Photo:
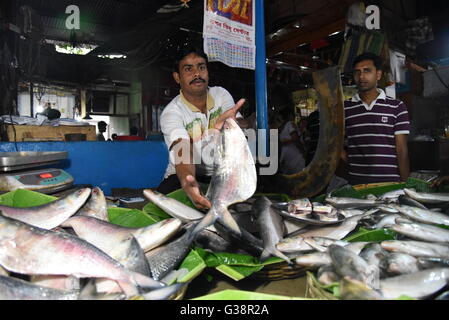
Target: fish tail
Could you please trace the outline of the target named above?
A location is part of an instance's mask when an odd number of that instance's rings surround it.
[[[260,257],[260,261],[264,261],[273,255],[284,260],[289,264],[292,264],[291,260],[284,254],[277,249],[275,248],[267,248],[269,249],[264,249]]]
[[[136,284],[140,287],[150,289],[155,289],[160,288],[165,286],[164,284],[160,282],[142,274],[135,272],[131,271],[131,275]]]
[[[197,234],[203,230],[204,229],[215,223],[216,219],[217,221],[217,216],[215,212],[215,209],[212,207],[208,212],[200,221],[195,227],[189,236],[189,241],[193,241]]]
[[[226,208],[225,208],[221,210],[220,209],[220,214],[217,214],[218,218],[219,221],[226,227],[236,234],[242,236],[242,232],[240,228],[235,220]]]
[[[117,280],[117,283],[120,287],[127,297],[131,297],[139,295],[139,291],[136,285],[135,286],[132,282],[125,280]]]
[[[178,292],[185,286],[188,284],[186,283],[178,283],[162,288],[156,289],[142,295],[143,296],[145,300],[167,300],[169,299]]]
[[[260,259],[261,261],[265,261],[267,259],[271,256],[271,253],[267,250],[265,248],[261,254]]]

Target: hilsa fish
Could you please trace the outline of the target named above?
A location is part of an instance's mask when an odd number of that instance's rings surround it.
[[[253,206],[253,211],[257,217],[256,221],[259,229],[259,232],[263,241],[264,249],[261,256],[261,260],[263,261],[273,255],[285,260],[290,264],[291,262],[289,258],[276,248],[276,246],[283,238],[285,231],[281,216],[271,207],[272,203],[267,197],[262,197],[256,200]]]
[[[214,155],[214,160],[216,166],[206,196],[211,202],[212,206],[205,217],[203,218],[192,233],[192,237],[199,231],[213,224],[217,220],[226,227],[236,234],[242,235],[240,228],[228,210],[228,206],[249,199],[255,192],[257,185],[257,175],[254,161],[244,133],[233,118],[228,118],[225,122],[219,134],[215,136],[218,145]]]
[[[121,264],[99,249],[84,240],[70,234],[38,228],[14,219],[0,215],[0,265],[12,272],[31,275],[73,275],[77,277],[100,278],[112,279],[118,283],[127,296],[139,295],[138,286],[150,288],[161,288],[163,284],[150,278],[124,268]]]
[[[433,204],[438,204],[445,203],[449,202],[449,194],[445,193],[432,193],[416,192],[416,190],[407,188],[403,188],[406,195],[415,200],[422,203]]]
[[[60,225],[67,228],[69,227],[73,229],[77,235],[89,242],[101,241],[110,246],[112,242],[128,241],[130,235],[134,236],[141,247],[144,251],[148,251],[162,244],[176,234],[181,227],[182,223],[180,220],[173,218],[169,218],[148,226],[137,228],[130,228],[117,225],[93,217],[83,216],[73,216]]]
[[[43,229],[52,229],[58,226],[63,222],[76,213],[81,206],[85,203],[91,192],[91,188],[84,188],[75,191],[61,198],[46,204],[38,206],[24,208],[20,208],[0,205],[0,210],[3,216],[15,219]]]
[[[76,214],[77,215],[87,216],[96,218],[105,221],[109,221],[107,208],[107,204],[106,199],[102,190],[98,187],[94,187],[91,192],[90,199],[80,209]]]
[[[67,291],[50,288],[43,286],[38,285],[25,281],[21,279],[10,277],[0,275],[0,300],[77,300],[79,295],[79,291]]]

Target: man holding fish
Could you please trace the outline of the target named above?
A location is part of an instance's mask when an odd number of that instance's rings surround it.
[[[174,64],[173,77],[180,86],[180,94],[173,99],[164,110],[161,116],[161,127],[169,152],[169,163],[165,173],[164,179],[158,187],[158,191],[165,194],[181,188],[185,191],[196,207],[200,209],[209,209],[211,205],[210,201],[201,194],[198,181],[208,183],[214,169],[212,153],[217,144],[213,140],[211,130],[220,130],[227,118],[234,118],[241,128],[249,128],[251,119],[243,119],[238,112],[246,100],[240,99],[236,104],[228,91],[221,87],[209,87],[208,60],[206,55],[201,51],[193,47],[186,47],[181,49]]]

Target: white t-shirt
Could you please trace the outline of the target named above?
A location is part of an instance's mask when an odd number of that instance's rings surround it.
[[[203,149],[210,144],[205,134],[208,129],[213,128],[217,117],[234,106],[235,104],[231,94],[225,89],[221,87],[208,87],[207,108],[207,115],[203,113],[197,108],[186,100],[181,91],[164,109],[161,115],[160,121],[161,127],[165,142],[169,150],[169,163],[164,178],[176,173],[174,152],[176,148],[170,149],[173,143],[179,139],[192,140],[194,152],[197,156],[194,160],[196,164],[196,168],[197,174],[204,175],[212,175],[213,169],[213,165],[210,160],[214,157],[211,153],[205,154],[201,152],[205,150],[213,150],[214,148]],[[201,153],[201,159],[198,157]]]

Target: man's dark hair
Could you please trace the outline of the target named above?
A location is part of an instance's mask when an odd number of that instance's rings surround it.
[[[377,70],[383,70],[383,59],[379,56],[373,53],[367,52],[356,57],[353,63],[353,68],[355,68],[356,64],[357,64],[363,61],[369,60],[373,61],[373,63]]]
[[[179,73],[180,61],[181,61],[187,56],[192,53],[194,53],[199,56],[205,59],[207,65],[208,61],[208,57],[207,56],[202,49],[189,45],[190,46],[185,46],[178,49],[177,54],[176,54],[173,66],[173,71]]]
[[[107,127],[107,123],[104,121],[99,121],[97,124],[98,128],[105,128]]]

